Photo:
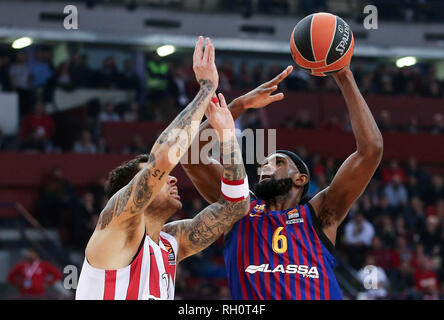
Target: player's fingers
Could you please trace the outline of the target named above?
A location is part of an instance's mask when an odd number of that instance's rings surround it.
[[[195,46],[195,49],[193,55],[193,64],[195,65],[201,61],[203,44],[203,37],[201,36],[199,36],[198,40]]]
[[[283,93],[280,93],[270,96],[271,102],[274,102],[282,100],[284,98],[284,94]]]
[[[203,56],[202,61],[204,63],[208,62],[209,53],[211,49],[210,46],[211,48],[211,42],[209,38],[207,37],[205,41],[205,47]]]
[[[217,107],[211,100],[205,112],[206,117],[210,119],[212,114],[214,113]]]
[[[264,89],[265,94],[266,93],[270,93],[276,90],[278,87],[276,84],[275,86],[269,87]]]
[[[220,105],[219,101],[216,95],[217,94],[214,94],[211,100],[218,108]]]
[[[225,99],[222,93],[219,93],[218,95],[220,103],[221,103],[221,107],[223,108],[227,108],[226,100]]]
[[[270,83],[268,84],[273,86],[278,84],[284,80],[292,71],[293,70],[293,66],[290,65],[283,71],[269,82]]]
[[[211,42],[210,44],[210,48],[208,60],[209,63],[214,63],[215,59],[215,48],[213,44]]]

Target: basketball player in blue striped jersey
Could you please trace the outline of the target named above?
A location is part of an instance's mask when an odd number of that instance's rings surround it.
[[[342,299],[341,291],[333,272],[337,263],[333,254],[337,230],[354,202],[366,188],[381,160],[383,151],[383,139],[374,119],[356,84],[352,73],[348,66],[331,75],[339,87],[345,99],[356,143],[356,149],[341,165],[330,185],[315,195],[307,202],[301,202],[308,189],[310,178],[309,170],[303,160],[293,152],[286,150],[279,150],[269,155],[261,166],[259,182],[253,187],[249,214],[234,223],[230,231],[225,234],[225,242],[224,255],[232,299],[290,299],[301,300],[324,299]],[[289,66],[280,75],[243,96],[236,99],[229,105],[234,119],[250,108],[262,108],[270,103],[284,98],[282,93],[271,95],[277,89],[277,85],[291,73],[293,67]],[[220,178],[222,174],[222,167],[215,159],[211,159],[210,164],[183,164],[184,169],[202,196],[211,203],[217,200],[220,194]],[[209,128],[208,124],[202,123],[201,130]],[[295,145],[300,144],[295,136]],[[200,142],[201,149],[206,143]]]

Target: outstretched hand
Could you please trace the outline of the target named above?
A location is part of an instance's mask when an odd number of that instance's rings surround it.
[[[278,85],[292,72],[293,66],[290,65],[283,71],[281,73],[271,80],[262,84],[256,88],[244,95],[238,99],[241,99],[245,109],[253,108],[256,109],[262,108],[274,102],[282,100],[284,97],[284,93],[279,93],[272,95],[273,92],[278,89]]]
[[[193,57],[193,68],[197,81],[202,85],[201,81],[210,81],[214,86],[214,91],[217,88],[219,79],[218,72],[215,63],[215,48],[208,36],[205,40],[205,49],[204,46],[204,40],[202,36],[200,36],[195,46]]]
[[[224,96],[220,92],[217,99],[216,95],[214,95],[212,100],[209,105],[205,113],[206,117],[207,117],[209,122],[213,128],[217,131],[219,135],[223,134],[224,130],[234,130],[235,126],[233,118],[227,106]]]

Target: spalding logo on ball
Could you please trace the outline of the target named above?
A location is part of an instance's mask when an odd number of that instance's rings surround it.
[[[291,35],[290,44],[292,56],[297,65],[311,74],[317,76],[325,76],[331,73],[338,71],[350,63],[351,58],[353,54],[354,40],[352,32],[348,24],[339,17],[329,13],[320,12],[307,16],[297,23]]]

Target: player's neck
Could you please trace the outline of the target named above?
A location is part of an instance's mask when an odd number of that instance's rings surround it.
[[[146,232],[153,241],[157,244],[159,243],[159,238],[160,232],[163,227],[169,218],[171,216],[166,214],[165,210],[150,210],[150,211],[144,214],[144,221]]]
[[[278,196],[273,199],[266,201],[267,211],[282,211],[291,208],[293,208],[299,205],[300,199],[299,191],[292,189],[287,194],[280,196]]]

